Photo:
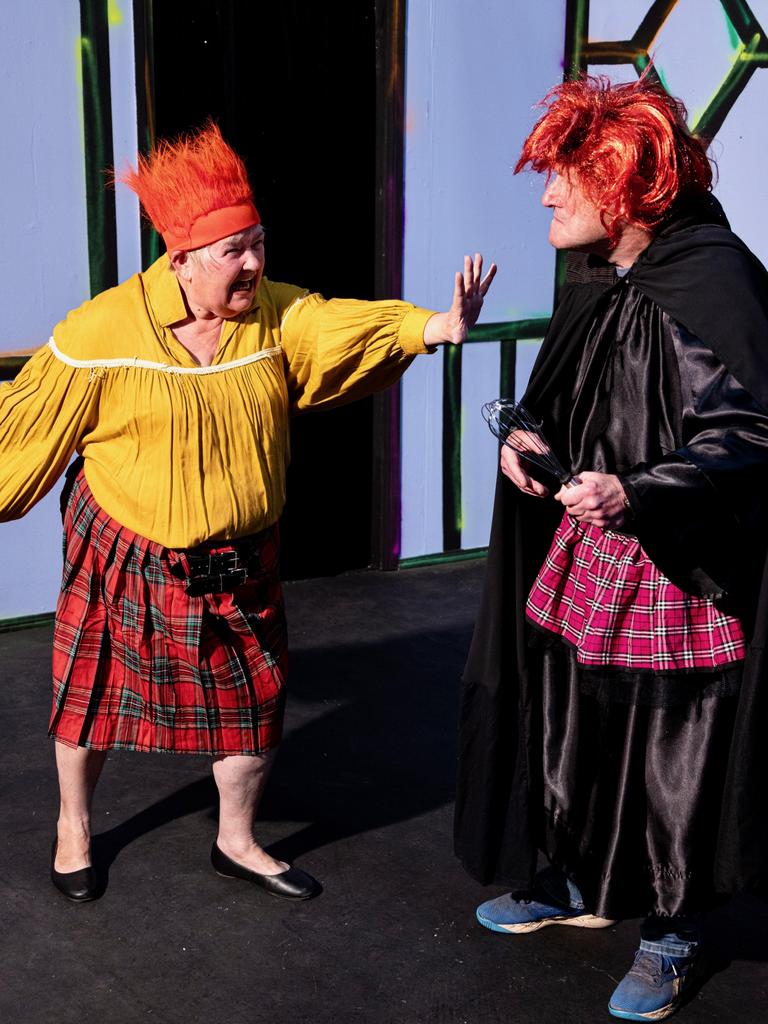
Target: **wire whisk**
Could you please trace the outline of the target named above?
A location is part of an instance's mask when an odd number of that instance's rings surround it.
[[[482,413],[491,431],[497,439],[530,462],[558,479],[560,483],[566,486],[576,486],[581,482],[563,467],[543,435],[541,423],[536,421],[521,403],[503,399],[497,399],[482,405]]]

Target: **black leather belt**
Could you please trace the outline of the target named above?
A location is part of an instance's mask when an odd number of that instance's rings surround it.
[[[234,550],[204,555],[188,555],[187,559],[190,569],[190,574],[184,582],[186,592],[191,596],[198,596],[209,593],[228,592],[247,581],[248,575],[247,564],[243,565],[238,552]]]
[[[183,580],[186,593],[190,596],[201,596],[205,594],[230,592],[247,582],[249,575],[249,569],[258,555],[259,545],[253,537],[230,549],[211,553],[190,551],[186,551],[186,561],[189,568],[188,576],[182,564],[178,563],[170,569],[173,574]]]

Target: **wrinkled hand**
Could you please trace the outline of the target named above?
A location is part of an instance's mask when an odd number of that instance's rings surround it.
[[[529,476],[526,468],[527,464],[523,454],[503,444],[501,449],[500,462],[502,473],[510,479],[521,492],[536,497],[546,497],[549,493],[549,489],[538,481]],[[517,430],[508,435],[518,449],[541,450],[541,442],[536,436],[525,431]],[[534,444],[533,438],[538,442]]]
[[[619,529],[628,521],[628,511],[625,501],[625,493],[618,476],[595,472],[587,471],[579,474],[580,483],[572,487],[562,487],[554,497],[565,506],[566,511],[579,522],[591,524],[603,529]]]
[[[429,346],[447,343],[460,344],[465,341],[469,330],[476,322],[481,311],[484,299],[496,273],[496,265],[492,264],[486,276],[482,279],[483,259],[481,253],[476,253],[473,260],[468,256],[464,257],[464,273],[456,272],[453,299],[450,309],[446,313],[435,313],[427,322],[424,332],[424,342]]]

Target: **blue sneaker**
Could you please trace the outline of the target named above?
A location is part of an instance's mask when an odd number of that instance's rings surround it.
[[[557,924],[593,929],[609,927],[617,922],[613,920],[601,918],[587,913],[582,909],[553,905],[527,898],[521,893],[508,893],[480,905],[476,912],[477,919],[481,925],[494,931],[517,934],[535,931],[547,926]]]
[[[662,1020],[674,1013],[681,1005],[685,985],[696,958],[695,954],[688,956],[675,956],[641,949],[637,953],[632,967],[615,990],[610,1000],[609,1011],[614,1017],[632,1021]]]

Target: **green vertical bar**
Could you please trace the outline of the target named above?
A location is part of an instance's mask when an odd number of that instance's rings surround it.
[[[461,547],[462,505],[461,478],[461,388],[462,352],[461,346],[445,345],[443,351],[443,450],[442,457],[443,479],[442,484],[443,506],[443,551],[458,551]]]
[[[117,248],[114,192],[106,185],[106,172],[113,166],[112,125],[109,56],[108,13],[107,0],[81,0],[81,53],[83,92],[83,111],[90,284],[91,294],[94,295],[117,283]]]
[[[586,51],[589,35],[589,0],[568,0],[566,7],[566,18],[564,48],[564,80],[577,78],[588,70]],[[555,306],[561,288],[565,280],[565,253],[559,249],[556,254],[555,281]]]
[[[568,0],[566,7],[566,19],[564,57],[564,79],[576,79],[587,67],[585,53],[589,32],[589,0]]]
[[[517,340],[500,341],[500,363],[499,396],[502,398],[515,399],[516,370]]]
[[[135,57],[135,71],[137,110],[137,130],[138,148],[143,153],[148,153],[155,145],[154,66],[153,0],[134,0],[133,13]],[[146,218],[142,217],[141,226],[141,239],[142,265],[144,270],[159,257],[162,250],[160,237]]]
[[[404,228],[405,60],[406,0],[374,0],[376,61],[376,185],[375,222],[375,298],[380,299],[402,295],[402,272]],[[399,566],[402,507],[401,494],[401,388],[397,385],[373,396],[372,515],[371,547],[374,566],[385,569],[395,569]]]

